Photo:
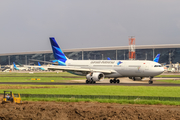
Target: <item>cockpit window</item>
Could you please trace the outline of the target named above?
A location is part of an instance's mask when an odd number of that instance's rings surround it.
[[[153,67],[161,67],[161,65],[156,65]]]

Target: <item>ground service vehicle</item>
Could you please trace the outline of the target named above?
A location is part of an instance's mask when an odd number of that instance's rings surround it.
[[[22,101],[19,93],[17,94],[13,94],[12,91],[4,91],[4,95],[2,101],[2,103],[22,103]]]

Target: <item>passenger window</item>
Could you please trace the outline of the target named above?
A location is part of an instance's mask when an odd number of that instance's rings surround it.
[[[161,67],[161,65],[156,65],[153,67]]]

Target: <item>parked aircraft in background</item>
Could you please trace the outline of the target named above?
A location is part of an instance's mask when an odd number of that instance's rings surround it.
[[[43,68],[39,62],[38,61],[38,65],[42,67],[39,67],[39,69],[44,71],[48,69]]]
[[[158,63],[160,56],[160,54],[157,54],[153,61]]]
[[[113,78],[115,79],[110,79],[110,83],[118,83],[121,81],[120,80],[116,78],[125,77],[150,77],[149,84],[152,84],[153,82],[152,78],[155,76],[160,74],[164,72],[164,69],[160,64],[153,61],[143,60],[72,60],[67,58],[64,54],[55,40],[55,38],[51,37],[50,40],[54,56],[56,60],[59,60],[60,64],[64,66],[53,66],[48,68],[48,69],[53,70],[62,70],[67,71],[73,74],[82,75],[86,75],[87,81],[86,79],[86,83],[96,83],[96,81],[98,81],[102,80],[106,77],[107,78]]]
[[[29,69],[26,67],[17,67],[15,63],[13,61],[14,69],[17,70],[23,71],[24,70],[25,71]]]

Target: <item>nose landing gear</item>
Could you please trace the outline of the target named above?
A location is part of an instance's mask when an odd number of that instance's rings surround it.
[[[153,79],[152,81],[153,77],[150,77],[149,84],[153,84]]]

